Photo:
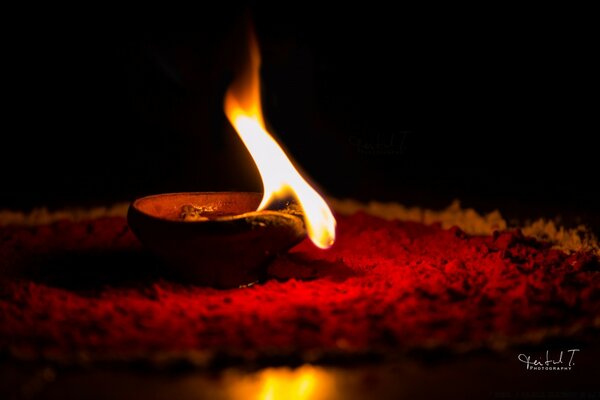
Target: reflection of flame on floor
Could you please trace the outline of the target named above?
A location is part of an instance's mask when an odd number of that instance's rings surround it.
[[[237,399],[270,400],[287,399],[285,400],[325,399],[334,397],[334,377],[324,369],[308,365],[304,365],[296,369],[284,368],[271,368],[265,369],[256,374],[246,375],[241,379],[234,381],[230,391],[231,398]]]

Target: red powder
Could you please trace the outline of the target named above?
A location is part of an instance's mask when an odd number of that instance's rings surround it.
[[[465,343],[477,346],[492,343],[500,337],[513,338],[557,327],[566,332],[573,327],[591,327],[600,312],[600,263],[596,256],[580,252],[569,255],[513,231],[482,237],[470,236],[455,228],[449,230],[410,222],[387,221],[361,213],[339,218],[338,241],[329,251],[318,250],[306,240],[270,267],[271,280],[248,288],[223,291],[174,283],[158,278],[153,262],[143,253],[122,218],[103,218],[85,222],[61,222],[41,227],[0,227],[0,270],[5,277],[0,290],[0,348],[21,352],[33,350],[53,354],[128,354],[191,350],[264,351],[302,351],[318,349],[340,351],[419,348],[436,344],[450,347]]]

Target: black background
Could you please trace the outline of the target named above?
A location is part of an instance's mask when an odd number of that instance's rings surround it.
[[[248,7],[226,6],[195,13],[195,25],[179,31],[56,22],[12,32],[4,52],[6,116],[2,141],[2,208],[27,209],[38,206],[56,207],[105,204],[154,193],[182,191],[262,190],[254,164],[224,116],[221,103],[241,46],[245,45],[243,21],[250,9],[263,53],[263,96],[266,118],[281,142],[323,192],[339,197],[388,200],[441,208],[456,198],[483,211],[494,209],[530,215],[598,215],[597,123],[594,119],[592,77],[595,70],[587,25],[565,15],[547,17],[539,12],[470,10],[470,14],[413,16],[388,9],[363,6],[352,9],[301,7],[280,9],[255,4]]]

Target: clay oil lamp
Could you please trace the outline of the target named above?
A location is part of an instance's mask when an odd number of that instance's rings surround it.
[[[280,146],[267,130],[262,115],[259,78],[260,58],[257,42],[253,32],[249,32],[248,61],[226,93],[224,106],[226,114],[255,161],[263,182],[264,193],[225,192],[182,193],[162,194],[136,199],[129,208],[128,221],[131,229],[147,249],[163,259],[171,272],[187,282],[221,288],[230,288],[251,284],[264,277],[268,263],[276,256],[285,252],[307,235],[316,246],[323,249],[330,247],[335,239],[335,220],[326,202],[296,170]]]

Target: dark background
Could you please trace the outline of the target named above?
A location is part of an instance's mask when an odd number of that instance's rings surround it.
[[[56,207],[106,204],[154,193],[182,191],[261,190],[259,177],[250,157],[223,115],[222,102],[241,46],[245,45],[242,21],[250,8],[263,54],[263,96],[266,118],[291,155],[324,192],[333,196],[396,201],[411,205],[443,207],[456,198],[485,212],[494,208],[518,215],[582,215],[594,221],[599,211],[597,149],[593,139],[599,133],[590,98],[598,93],[591,86],[594,67],[586,26],[565,16],[546,18],[539,13],[475,11],[469,14],[427,16],[419,18],[384,8],[330,9],[314,8],[280,9],[253,4],[249,7],[225,6],[196,13],[193,29],[163,30],[54,22],[13,32],[4,53],[7,112],[2,137],[2,192],[0,208],[27,209],[38,206]]]

